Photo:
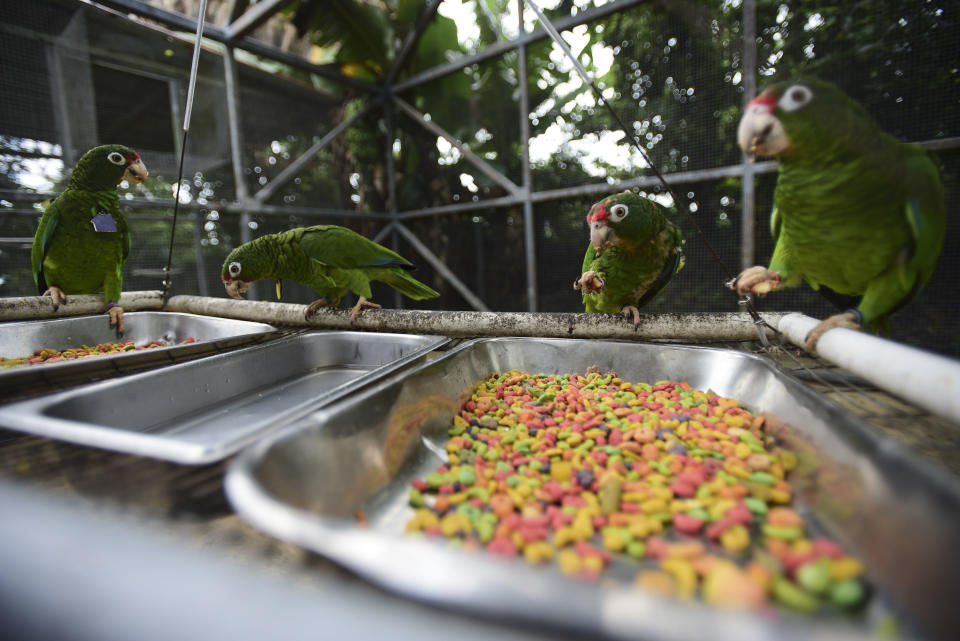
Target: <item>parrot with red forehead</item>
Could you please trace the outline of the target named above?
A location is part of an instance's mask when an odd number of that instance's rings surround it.
[[[73,169],[67,188],[45,208],[33,241],[31,256],[32,270],[38,294],[51,297],[54,311],[67,302],[67,295],[103,292],[110,324],[120,334],[124,329],[122,308],[118,304],[122,289],[122,269],[131,249],[131,239],[127,220],[120,208],[116,187],[122,180],[143,183],[149,174],[139,155],[129,147],[112,144],[95,147],[84,154]]]
[[[683,241],[680,229],[670,221],[664,208],[650,199],[630,191],[625,191],[606,198],[594,204],[588,213],[587,220],[590,230],[590,241],[585,254],[580,277],[573,283],[574,290],[581,290],[586,313],[623,313],[627,319],[632,319],[635,330],[639,324],[639,308],[651,301],[667,286],[672,278],[684,266]]]
[[[830,83],[808,77],[771,85],[749,103],[738,127],[738,145],[750,156],[774,156],[779,164],[770,223],[775,246],[769,265],[746,268],[730,285],[740,294],[761,294],[806,282],[845,311],[821,322],[806,336],[806,349],[812,352],[823,333],[835,326],[889,332],[889,317],[913,299],[934,271],[944,241],[946,222],[944,194],[937,167],[929,154],[918,145],[904,143],[881,130],[864,108]]]

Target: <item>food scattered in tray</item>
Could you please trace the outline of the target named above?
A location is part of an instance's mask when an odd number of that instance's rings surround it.
[[[764,430],[764,420],[741,408],[737,400],[693,389],[686,382],[631,383],[590,367],[585,374],[545,375],[514,370],[496,374],[481,383],[453,421],[446,447],[449,460],[427,476],[413,481],[409,499],[415,513],[406,526],[407,532],[447,538],[464,547],[482,547],[492,554],[521,557],[533,564],[556,563],[564,574],[583,579],[624,575],[647,590],[684,599],[700,598],[715,606],[759,610],[775,603],[803,613],[861,610],[868,597],[861,563],[833,540],[812,535],[811,526],[793,506],[793,491],[787,479],[798,458]]]
[[[7,358],[0,356],[0,368],[7,368],[26,365],[39,365],[105,355],[112,355],[161,347],[170,347],[172,343],[162,340],[154,340],[141,345],[136,345],[132,339],[122,342],[106,342],[93,346],[82,345],[78,348],[70,348],[62,351],[46,348],[37,349],[31,356],[15,358]],[[193,337],[189,337],[177,344],[181,345],[193,343],[197,340]]]

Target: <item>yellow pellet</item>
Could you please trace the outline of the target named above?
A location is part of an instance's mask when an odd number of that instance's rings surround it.
[[[862,564],[856,559],[852,557],[843,557],[843,558],[832,560],[829,566],[829,573],[831,578],[835,581],[842,581],[855,578],[861,574],[863,570]]]
[[[602,537],[602,545],[607,549],[616,552],[622,551],[626,546],[626,542],[619,532],[613,531],[606,531]]]
[[[791,495],[788,491],[775,489],[771,489],[769,499],[773,502],[778,503],[785,504],[789,503],[791,499]]]
[[[523,551],[524,559],[529,563],[534,564],[549,561],[553,559],[553,549],[546,541],[535,541],[527,545]]]
[[[571,477],[572,467],[570,463],[565,461],[557,461],[559,462],[552,463],[550,471],[551,477],[559,482],[569,481]]]
[[[641,511],[648,514],[665,511],[667,510],[667,504],[663,499],[657,498],[650,499],[639,504]]]
[[[693,597],[697,589],[698,579],[692,564],[688,560],[681,558],[667,558],[662,561],[660,565],[667,572],[676,580],[676,595],[683,599],[688,599]]]
[[[558,552],[557,559],[560,569],[564,574],[569,575],[579,573],[583,568],[583,559],[576,552],[571,549],[565,549]]]
[[[457,532],[461,531],[468,535],[472,530],[472,525],[467,517],[462,514],[456,513],[451,513],[441,518],[440,525],[442,531],[445,536],[450,537],[454,536]]]
[[[748,531],[744,526],[737,524],[725,531],[721,536],[721,544],[726,551],[733,553],[739,553],[748,547],[750,543],[750,536]]]
[[[553,542],[556,547],[563,547],[568,545],[577,540],[576,532],[572,526],[565,526],[556,530]]]
[[[585,569],[592,570],[598,573],[604,569],[604,564],[602,558],[598,556],[588,556],[583,558],[583,565]]]

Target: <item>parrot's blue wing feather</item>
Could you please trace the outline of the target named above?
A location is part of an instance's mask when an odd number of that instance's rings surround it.
[[[946,223],[946,214],[942,187],[935,164],[925,152],[911,154],[907,164],[907,183],[910,187],[905,208],[905,215],[910,227],[914,242],[913,256],[921,258],[933,256],[933,260],[921,260],[918,264],[922,280],[926,281],[932,273],[936,263],[935,259],[941,251],[944,238],[943,230]]]

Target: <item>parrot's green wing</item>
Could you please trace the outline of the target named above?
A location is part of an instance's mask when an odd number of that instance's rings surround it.
[[[342,269],[350,269],[366,267],[399,267],[405,269],[413,269],[414,265],[398,254],[348,229],[336,226],[319,225],[305,229],[299,241],[300,248],[311,258],[325,264]]]
[[[682,249],[683,238],[679,227],[675,227],[671,239],[676,249],[671,260],[667,261],[657,279],[643,295],[642,295],[635,306],[639,308],[642,307],[654,299],[665,289],[672,279],[674,275],[680,271],[685,264],[685,256]]]
[[[38,293],[42,294],[48,287],[43,271],[43,261],[46,255],[59,222],[60,214],[56,199],[45,210],[37,230],[31,250],[31,263],[33,276]]]

